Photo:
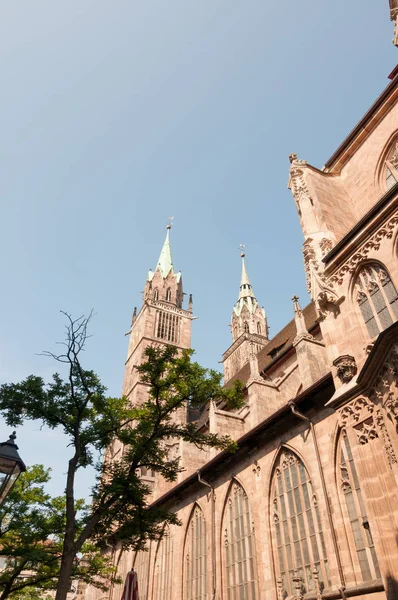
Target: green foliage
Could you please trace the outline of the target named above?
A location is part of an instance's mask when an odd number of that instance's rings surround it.
[[[56,587],[60,569],[63,543],[66,521],[65,497],[53,498],[45,492],[44,484],[50,480],[49,471],[41,465],[33,465],[22,474],[0,508],[0,557],[4,566],[0,571],[0,600],[10,597],[14,600],[37,598],[46,591]],[[107,581],[113,574],[109,561],[91,546],[87,548],[89,560],[84,562],[76,560],[73,569],[73,576],[91,583],[98,580],[99,586],[104,588]],[[84,501],[79,500],[75,503],[78,509],[87,510]],[[81,529],[83,523],[77,516],[76,521],[77,530]]]
[[[145,362],[136,368],[148,391],[147,401],[134,407],[127,398],[110,398],[95,372],[83,370],[78,356],[84,346],[89,319],[72,320],[68,315],[66,353],[52,357],[68,366],[67,378],[63,379],[57,373],[47,386],[40,377],[31,376],[21,383],[2,385],[0,389],[0,411],[9,425],[19,425],[25,420],[38,420],[52,428],[62,428],[72,449],[68,467],[63,522],[59,509],[55,511],[62,549],[61,583],[67,570],[69,581],[73,570],[73,560],[83,549],[88,540],[93,546],[87,556],[98,556],[94,550],[112,542],[125,547],[142,548],[148,539],[159,539],[164,523],[178,523],[177,517],[165,507],[148,504],[149,488],[137,474],[143,466],[170,481],[175,481],[181,469],[178,458],[168,458],[167,441],[183,439],[201,449],[209,446],[223,450],[234,451],[237,445],[228,437],[201,432],[184,417],[189,407],[201,407],[210,401],[221,403],[225,408],[236,409],[242,405],[242,385],[237,381],[231,389],[223,389],[221,373],[205,369],[192,360],[193,350],[177,350],[174,346],[148,347],[145,351]],[[75,474],[78,469],[90,465],[97,470],[97,479],[90,508],[78,506],[73,490]],[[105,459],[99,464],[94,461],[95,451],[101,451]],[[65,586],[65,582],[58,585],[57,600],[65,599],[65,593],[60,594],[60,588]],[[123,452],[116,454],[113,450],[122,448]]]

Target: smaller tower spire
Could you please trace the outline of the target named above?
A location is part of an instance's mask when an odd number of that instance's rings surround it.
[[[232,332],[234,341],[243,333],[256,333],[268,339],[268,327],[264,309],[260,307],[254,294],[246,268],[245,258],[244,245],[240,244],[240,253],[242,264],[241,280],[240,284],[238,300],[233,309],[232,322]]]

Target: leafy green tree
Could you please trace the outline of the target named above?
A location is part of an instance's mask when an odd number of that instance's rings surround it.
[[[233,451],[236,445],[229,437],[203,433],[197,430],[194,423],[180,423],[175,417],[180,408],[188,406],[200,407],[210,400],[223,403],[230,408],[238,408],[242,402],[242,389],[238,382],[230,389],[222,388],[222,375],[215,371],[205,369],[192,360],[193,350],[177,350],[174,346],[148,347],[145,352],[145,362],[136,368],[148,391],[148,399],[141,405],[133,407],[127,398],[111,398],[106,395],[106,389],[93,371],[83,369],[79,357],[85,345],[90,317],[74,320],[65,312],[67,319],[65,350],[61,355],[46,353],[67,366],[67,372],[65,380],[57,373],[47,385],[41,377],[31,376],[20,383],[2,385],[0,389],[0,410],[9,425],[19,425],[26,419],[39,420],[49,427],[62,429],[72,450],[67,467],[65,498],[66,510],[56,600],[65,600],[72,580],[75,560],[88,541],[100,548],[111,541],[135,549],[143,548],[147,540],[157,539],[161,536],[163,523],[178,523],[177,516],[166,508],[148,504],[149,488],[138,475],[140,468],[145,467],[154,471],[169,481],[174,481],[181,469],[178,459],[169,459],[165,443],[171,439],[181,439],[202,448],[209,446]],[[79,513],[74,491],[75,477],[78,470],[90,466],[96,468],[97,480],[93,491],[90,509]],[[117,460],[110,460],[108,449],[112,444],[122,444],[124,449]],[[99,463],[95,458],[98,451],[106,458]]]
[[[0,572],[0,600],[10,597],[14,600],[18,600],[42,597],[46,590],[55,589],[59,575],[62,546],[66,520],[66,507],[65,498],[61,497],[52,498],[45,490],[44,486],[49,480],[49,471],[41,465],[30,466],[20,477],[0,508],[0,557],[2,564]],[[87,561],[74,560],[72,576],[105,589],[109,579],[113,578],[113,569],[108,559],[104,557],[91,545],[86,544],[81,550],[87,553]],[[77,511],[88,510],[82,500],[76,500]],[[76,526],[78,531],[83,524],[77,517]]]

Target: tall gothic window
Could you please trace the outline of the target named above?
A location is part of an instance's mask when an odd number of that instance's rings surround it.
[[[172,598],[173,561],[173,549],[172,538],[170,534],[170,530],[166,527],[162,538],[159,542],[156,554],[154,569],[154,587],[153,600],[171,600]]]
[[[171,302],[171,290],[169,287],[166,292],[166,301]]]
[[[384,267],[376,263],[364,265],[358,274],[355,284],[355,295],[369,335],[372,339],[389,326],[398,318],[398,293],[389,275]]]
[[[347,509],[348,517],[351,527],[353,540],[355,547],[363,581],[372,580],[381,577],[367,515],[363,500],[358,477],[349,442],[345,430],[342,430],[339,442],[339,449],[341,490],[344,497]]]
[[[185,600],[207,600],[207,552],[206,523],[201,509],[196,505],[191,516],[188,526],[185,544],[184,561],[185,574],[184,575],[184,596]]]
[[[155,288],[153,295],[153,297],[154,301],[158,301],[159,297],[159,293],[158,288]]]
[[[148,581],[149,577],[150,555],[150,549],[149,545],[146,550],[140,551],[136,554],[134,564],[134,570],[136,571],[139,588],[139,596],[140,600],[148,600]]]
[[[290,596],[295,593],[293,579],[297,576],[301,578],[303,594],[314,589],[313,572],[315,567],[318,572],[318,578],[321,586],[326,587],[330,586],[327,558],[319,507],[307,470],[301,460],[287,448],[281,452],[274,469],[272,484],[272,491],[273,509],[271,513],[273,536],[273,546],[277,576],[283,589],[283,594]]]
[[[248,497],[243,489],[238,483],[234,482],[229,493],[223,522],[224,539],[225,580],[228,600],[253,600],[257,599],[256,590],[255,543],[252,528],[252,524]]]
[[[259,322],[257,322],[257,333],[260,334],[262,333],[261,327],[261,323]]]
[[[398,140],[396,140],[387,156],[385,163],[385,178],[387,189],[389,189],[398,182]]]
[[[245,321],[244,324],[244,331],[245,333],[249,333],[249,325],[247,321]]]

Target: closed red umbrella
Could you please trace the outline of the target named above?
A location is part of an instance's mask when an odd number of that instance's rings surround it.
[[[138,581],[136,572],[132,569],[127,575],[121,600],[139,600],[138,587]]]

